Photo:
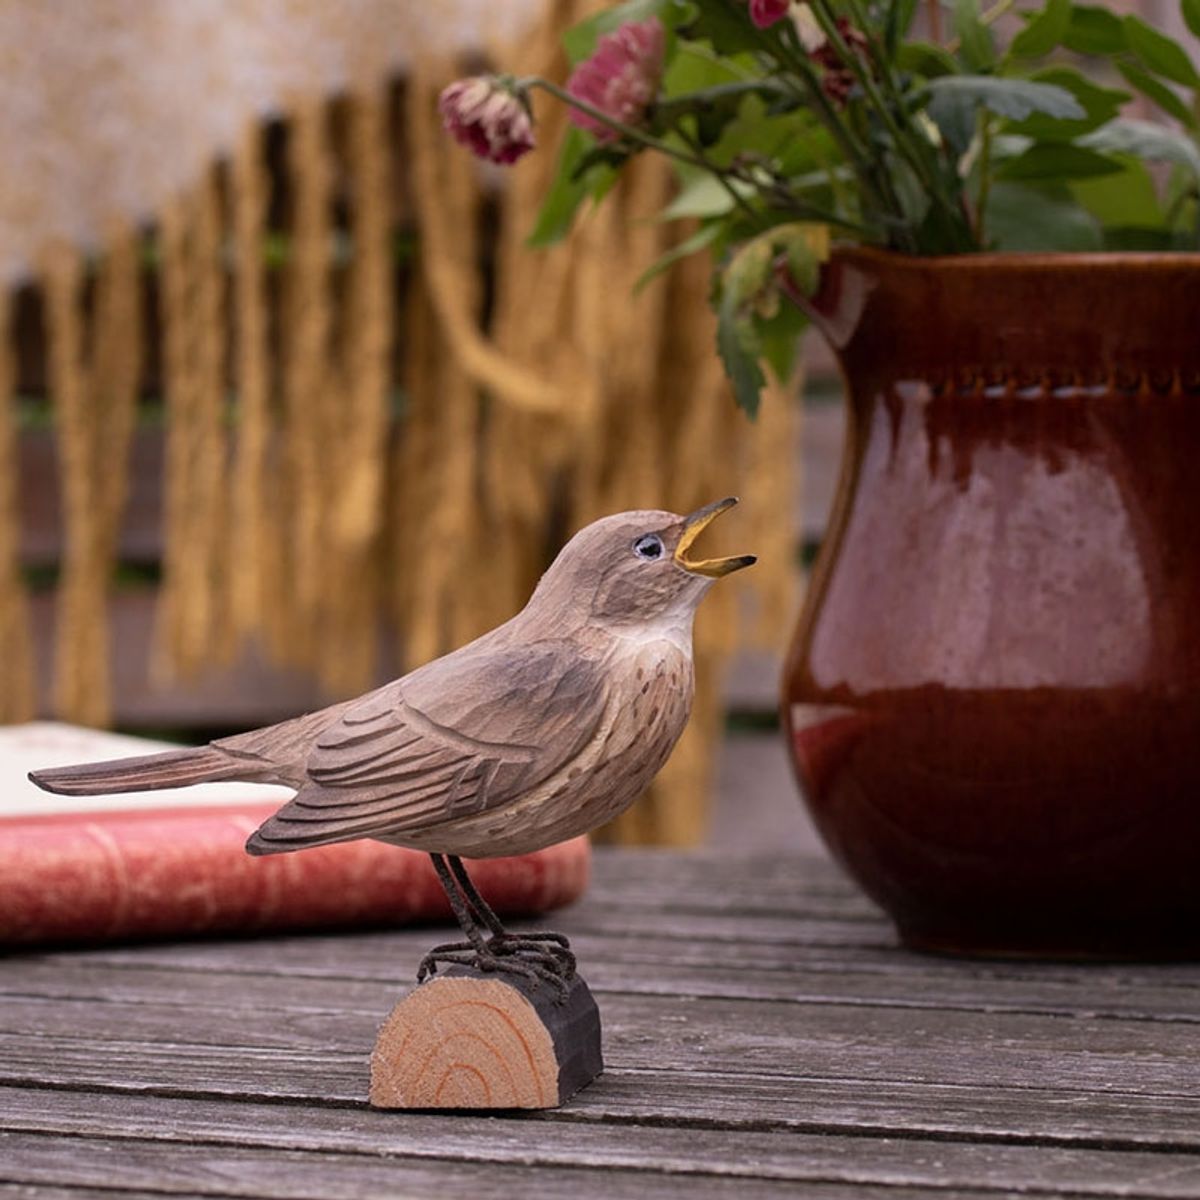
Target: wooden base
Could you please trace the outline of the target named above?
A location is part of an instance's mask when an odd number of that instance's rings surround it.
[[[595,1078],[603,1068],[599,1012],[586,983],[577,975],[565,1003],[555,1003],[556,993],[546,983],[535,989],[517,978],[456,967],[417,986],[392,1012],[380,1029],[371,1060],[370,1104],[381,1109],[536,1109],[557,1107]]]

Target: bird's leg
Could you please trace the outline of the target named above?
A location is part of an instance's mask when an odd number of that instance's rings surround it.
[[[447,943],[435,947],[423,958],[418,970],[418,982],[423,981],[425,977],[436,973],[438,963],[465,965],[473,965],[477,957],[487,951],[486,940],[483,933],[471,916],[467,902],[458,889],[442,855],[432,853],[430,857],[439,880],[448,898],[453,914],[467,938],[465,942]]]
[[[566,936],[553,931],[534,931],[510,934],[475,886],[464,864],[458,856],[448,855],[446,860],[463,895],[477,916],[487,927],[491,935],[487,944],[494,953],[531,958],[549,966],[569,981],[575,974],[576,960]]]
[[[567,988],[561,973],[543,964],[520,957],[501,957],[493,948],[471,913],[471,906],[447,863],[448,856],[430,854],[431,860],[457,920],[467,938],[465,942],[442,944],[424,956],[416,974],[419,983],[429,976],[436,974],[439,964],[472,967],[484,971],[495,971],[519,975],[535,985],[544,980],[556,986],[565,1000]],[[499,922],[492,913],[492,920]]]

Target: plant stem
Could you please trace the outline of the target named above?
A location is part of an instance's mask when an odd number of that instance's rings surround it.
[[[775,80],[760,79],[756,80],[731,81],[690,92],[682,96],[659,102],[656,112],[670,111],[676,108],[687,110],[731,96],[736,96],[759,93],[779,97],[787,94],[784,88]]]
[[[679,149],[639,128],[617,121],[602,110],[574,96],[558,85],[539,76],[528,76],[515,81],[523,89],[540,88],[566,104],[586,114],[626,138],[677,160],[710,171],[713,167],[706,161]]]
[[[881,213],[891,211],[898,217],[903,217],[903,213],[896,199],[877,177],[878,168],[867,148],[860,145],[855,134],[836,112],[821,86],[821,82],[802,47],[790,45],[786,36],[776,46],[767,41],[765,35],[760,35],[759,40],[766,43],[764,52],[773,57],[779,56],[801,80],[803,97],[829,131],[867,192],[871,194]],[[787,23],[786,28],[792,37],[796,37],[794,27]]]
[[[864,67],[858,55],[848,46],[824,0],[815,0],[810,6],[833,48],[843,63],[855,76],[891,135],[896,146],[927,186],[936,186],[936,181],[922,155],[913,153],[907,134],[898,125],[889,106],[881,95],[869,70]]]
[[[846,209],[850,207],[849,200],[837,167],[834,163],[826,162],[815,146],[813,148],[813,156],[828,182],[836,204]],[[848,164],[847,169],[852,170]]]
[[[986,26],[991,26],[1013,7],[1015,0],[999,0],[996,4],[985,13],[981,14],[980,19],[981,23]]]
[[[810,6],[828,41],[843,64],[850,70],[874,104],[881,119],[891,135],[893,144],[898,154],[909,162],[921,182],[937,197],[939,189],[936,181],[918,154],[914,155],[905,134],[896,123],[881,95],[875,87],[869,70],[865,69],[857,54],[848,46],[838,27],[836,19],[820,0],[815,0]],[[892,207],[901,218],[907,217],[904,207],[893,187],[890,177],[880,163],[881,186],[889,195]],[[909,234],[906,249],[915,249],[914,239]]]
[[[573,96],[557,85],[538,77],[527,77],[516,82],[523,88],[539,87],[572,107],[576,108],[630,139],[674,159],[705,171],[715,177],[757,227],[763,227],[762,214],[753,209],[731,184],[730,178],[756,185],[734,169],[722,167],[710,159],[676,126],[674,131],[694,149],[683,151],[663,140],[634,127],[615,120],[596,107]],[[860,234],[865,232],[861,227],[837,215],[800,201],[788,193],[788,210],[811,220],[838,226]]]
[[[990,161],[992,145],[992,124],[988,112],[981,108],[980,115],[982,123],[978,164],[980,178],[977,202],[976,227],[976,237],[980,250],[986,249],[986,211],[990,193],[991,179]]]

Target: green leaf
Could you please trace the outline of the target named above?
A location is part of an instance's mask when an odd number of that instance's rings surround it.
[[[761,33],[755,28],[744,6],[730,3],[726,0],[693,0],[694,17],[681,33],[691,40],[707,41],[718,55],[730,55],[761,50],[764,38],[772,39],[776,36],[768,30]]]
[[[1023,183],[1000,181],[989,192],[985,226],[991,248],[1004,251],[1089,251],[1102,249],[1101,230],[1092,215],[1057,190]]]
[[[1071,193],[1104,227],[1133,226],[1154,227],[1163,223],[1163,210],[1153,178],[1141,159],[1126,155],[1118,155],[1111,159],[1121,166],[1120,172],[1108,175],[1074,180],[1070,183]]]
[[[679,40],[675,53],[665,72],[662,84],[662,93],[668,100],[678,97],[745,80],[748,65],[736,58],[716,58],[706,46],[702,47],[687,41]]]
[[[543,201],[527,244],[532,247],[545,247],[557,243],[569,232],[579,207],[587,197],[610,185],[616,178],[616,171],[611,166],[596,166],[583,174],[577,170],[594,148],[592,137],[576,126],[570,125],[564,137],[554,179]]]
[[[957,74],[959,69],[956,61],[950,53],[940,46],[922,41],[913,41],[902,44],[896,52],[896,64],[899,69],[930,79]]]
[[[957,89],[950,89],[933,95],[927,109],[930,119],[934,122],[953,161],[957,162],[966,152],[975,133],[978,104],[974,98]],[[947,81],[957,80],[962,77],[947,77]]]
[[[737,116],[725,125],[719,141],[709,150],[708,157],[719,165],[728,166],[736,157],[759,154],[776,162],[785,174],[807,171],[838,157],[828,130],[817,123],[813,115],[801,108],[772,114],[761,96],[752,94],[744,97]]]
[[[1183,0],[1181,5],[1183,19],[1191,33],[1195,36],[1200,37],[1200,0]]]
[[[957,157],[964,152],[973,134],[976,110],[981,107],[1017,121],[1039,113],[1054,118],[1085,117],[1085,111],[1069,90],[1052,84],[1020,79],[1004,79],[985,76],[949,76],[928,81],[927,88],[929,96],[928,113]]]
[[[724,167],[736,157],[754,153],[771,155],[780,147],[797,140],[802,141],[812,127],[813,117],[797,107],[789,107],[790,97],[781,106],[770,102],[777,97],[743,90],[736,93],[715,89],[709,92],[679,97],[659,106],[656,116],[663,124],[663,133],[686,117],[694,123],[691,132],[710,153],[708,157]]]
[[[1196,119],[1190,109],[1172,89],[1139,67],[1127,61],[1117,60],[1115,65],[1128,83],[1153,101],[1161,109],[1187,127],[1196,128]]]
[[[795,350],[795,338],[803,323],[785,311],[794,305],[783,295],[777,273],[781,264],[797,288],[811,296],[819,282],[820,264],[829,257],[830,241],[827,226],[792,221],[765,231],[737,248],[718,277],[718,348],[740,404],[752,417],[757,412],[760,390],[765,381],[758,359],[764,356],[781,381],[787,377]]]
[[[1047,0],[1046,7],[1033,15],[1026,26],[1014,37],[1009,49],[1010,56],[1020,58],[1038,58],[1047,54],[1064,38],[1071,20],[1071,0]]]
[[[780,175],[787,177],[801,177],[818,170],[827,178],[836,170],[841,178],[853,170],[845,165],[835,166],[841,162],[839,151],[828,129],[820,125],[813,127],[810,114],[803,114],[806,121],[787,130],[784,135],[769,154],[775,161]]]
[[[736,297],[727,290],[723,295],[717,313],[717,349],[732,385],[737,403],[751,418],[756,417],[760,402],[760,392],[766,382],[757,358],[757,346],[748,347],[744,340],[747,333],[746,322],[739,316]]]
[[[988,70],[995,62],[995,48],[990,30],[981,20],[979,0],[953,0],[953,20],[955,32],[959,40],[959,58],[969,70],[978,72]]]
[[[1127,15],[1122,23],[1126,44],[1148,69],[1154,73],[1179,84],[1194,88],[1200,86],[1200,76],[1185,52],[1174,40],[1158,31],[1137,16]]]
[[[1075,179],[1108,175],[1121,172],[1123,168],[1121,163],[1094,151],[1068,143],[1035,143],[1021,154],[1005,162],[996,172],[997,178],[1031,181]]]
[[[771,233],[772,244],[783,251],[787,269],[793,281],[805,295],[813,295],[819,286],[821,265],[828,260],[830,252],[830,235],[827,227],[804,222],[793,222],[774,229]]]
[[[681,168],[679,173],[683,183],[679,193],[659,214],[662,220],[675,220],[690,217],[708,218],[724,215],[734,207],[735,202],[729,192],[714,175],[697,169]],[[751,189],[732,181],[730,185],[744,194],[751,195]]]
[[[708,247],[721,234],[722,228],[720,222],[711,222],[702,225],[695,233],[677,244],[661,256],[639,276],[633,287],[633,295],[639,294],[646,285],[677,262]]]
[[[1125,38],[1120,18],[1106,8],[1087,5],[1074,5],[1071,11],[1069,24],[1062,38],[1063,45],[1079,54],[1102,56],[1111,56],[1125,49]]]
[[[1169,127],[1158,123],[1133,119],[1114,120],[1080,140],[1080,144],[1103,153],[1126,153],[1145,160],[1170,162],[1183,167],[1200,181],[1200,150],[1188,137]]]
[[[563,34],[562,42],[572,65],[589,56],[593,51],[599,38],[629,21],[642,21],[657,16],[669,32],[689,13],[689,5],[683,0],[626,0],[626,2],[603,10],[571,27]]]
[[[768,319],[759,321],[757,331],[762,356],[778,382],[783,385],[789,382],[799,345],[799,339],[808,323],[807,316],[795,305],[788,302],[781,304],[775,315]]]
[[[1058,118],[1077,119],[1085,115],[1084,109],[1070,91],[1056,84],[1031,80],[987,77],[958,76],[933,80],[926,86],[935,97],[949,95],[961,96],[999,115],[1018,120],[1038,113]]]
[[[1032,81],[1054,86],[1070,95],[1078,108],[1074,114],[1067,115],[1043,111],[1030,116],[1023,120],[1016,120],[1008,126],[1007,132],[1028,136],[1040,141],[1053,140],[1069,141],[1113,119],[1123,104],[1131,98],[1129,93],[1122,90],[1104,88],[1094,83],[1076,70],[1064,67],[1055,67],[1036,72]]]

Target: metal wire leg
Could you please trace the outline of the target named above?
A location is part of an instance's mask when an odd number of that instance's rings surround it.
[[[534,945],[532,954],[512,945],[495,915],[478,894],[457,857],[431,854],[430,858],[448,899],[455,917],[467,938],[464,942],[448,943],[434,947],[421,961],[417,974],[418,983],[436,974],[439,966],[463,966],[487,972],[500,972],[519,976],[535,987],[542,982],[547,982],[559,989],[560,999],[565,999],[567,983],[560,963],[540,946]],[[471,910],[490,915],[490,921],[483,917],[490,930],[493,922],[500,928],[501,934],[486,938]]]
[[[459,856],[447,856],[447,862],[464,897],[477,916],[487,927],[491,935],[487,942],[490,950],[499,955],[516,955],[546,965],[569,980],[575,975],[576,960],[566,936],[553,931],[533,931],[516,934],[509,933],[493,910],[479,893]]]

